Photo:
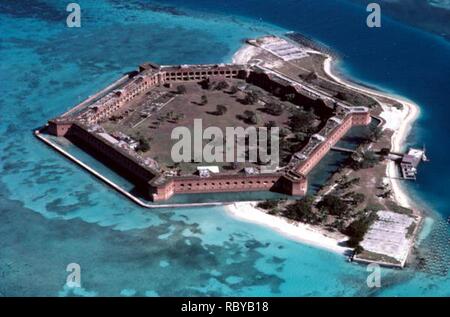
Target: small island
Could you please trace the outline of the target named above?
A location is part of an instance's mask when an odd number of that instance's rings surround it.
[[[415,173],[420,160],[425,158],[425,151],[413,150],[414,155],[401,153],[401,145],[418,113],[418,107],[407,101],[347,82],[331,72],[333,57],[327,49],[293,32],[283,37],[269,36],[248,40],[244,47],[236,53],[232,64],[200,65],[161,65],[146,63],[50,122],[35,133],[37,137],[143,207],[151,208],[188,206],[183,204],[171,204],[170,200],[174,195],[244,192],[273,192],[283,194],[282,198],[256,202],[245,201],[204,203],[195,201],[191,206],[226,205],[231,214],[239,218],[269,226],[296,239],[347,255],[355,261],[401,267],[405,265],[421,221],[421,216],[403,192],[398,179],[400,170]],[[279,128],[279,163],[274,167],[260,160],[207,163],[197,160],[174,162],[170,153],[174,142],[172,132],[179,125],[193,131],[199,119],[205,125],[225,129],[229,126]],[[135,184],[136,190],[130,193],[53,142],[55,137],[67,140],[100,160]],[[318,191],[312,193],[308,185],[308,176],[330,151],[338,151],[348,154],[348,159]],[[336,145],[355,126],[359,129],[362,141],[356,150]],[[213,141],[201,139],[201,147]],[[239,142],[233,139],[233,147]]]

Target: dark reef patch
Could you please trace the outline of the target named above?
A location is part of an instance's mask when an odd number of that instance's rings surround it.
[[[173,221],[171,212],[162,212],[158,215],[164,223],[146,229],[122,231],[87,223],[80,220],[47,219],[41,215],[23,207],[20,202],[7,199],[7,191],[0,182],[0,222],[8,225],[0,226],[0,234],[5,238],[0,241],[1,254],[0,261],[0,272],[2,279],[0,286],[0,293],[7,296],[56,295],[62,290],[67,273],[65,269],[68,264],[74,262],[80,264],[82,271],[82,287],[88,291],[94,291],[99,295],[119,295],[122,289],[129,288],[136,289],[137,294],[144,295],[147,290],[156,291],[159,295],[174,296],[194,296],[204,294],[200,289],[206,286],[213,279],[235,290],[244,287],[267,285],[276,293],[283,281],[279,277],[259,271],[255,268],[255,262],[263,256],[256,249],[240,250],[241,241],[237,242],[226,241],[227,249],[220,245],[204,245],[199,237],[184,237],[183,232],[187,229],[193,232],[201,232],[197,224],[188,224],[183,221]],[[68,212],[70,208],[82,208],[87,199],[80,193],[80,205],[76,207],[60,205],[56,201],[53,207],[60,213]],[[231,284],[226,281],[228,276],[242,276],[242,282]],[[211,289],[207,295],[225,295],[218,289]],[[162,243],[158,236],[171,233],[170,238]],[[223,273],[220,277],[206,273],[215,270]],[[161,267],[160,262],[165,259],[171,264],[167,267]],[[236,235],[234,239],[246,239],[241,235]],[[28,259],[35,259],[30,267]],[[164,271],[171,270],[171,275]],[[116,275],[117,271],[125,274]]]
[[[177,7],[164,5],[153,2],[137,0],[129,0],[125,2],[118,0],[108,0],[113,6],[119,9],[136,10],[148,10],[148,11],[164,13],[176,16],[186,16],[188,14],[178,8]]]
[[[61,3],[61,8],[57,8],[49,4],[45,1],[35,0],[30,0],[10,1],[9,0],[0,2],[0,12],[17,18],[32,18],[45,21],[52,22],[56,22],[65,21],[66,17],[65,4]]]

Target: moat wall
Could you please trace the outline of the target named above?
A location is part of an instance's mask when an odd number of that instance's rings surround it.
[[[66,136],[70,141],[87,152],[94,156],[101,161],[115,170],[124,177],[137,185],[139,190],[143,193],[148,193],[148,182],[155,177],[158,173],[142,165],[133,157],[122,150],[114,147],[105,140],[98,136],[88,131],[83,127],[77,124],[73,124]]]
[[[134,182],[151,198],[156,201],[166,200],[175,194],[224,192],[261,191],[274,191],[292,195],[304,195],[307,191],[307,181],[306,176],[320,161],[328,152],[348,131],[354,125],[366,125],[370,123],[370,115],[367,111],[349,114],[343,120],[311,154],[306,160],[296,167],[295,176],[285,176],[281,173],[251,175],[241,174],[219,174],[204,178],[197,176],[170,177],[159,182],[153,182],[160,177],[160,173],[144,166],[134,157],[125,151],[114,146],[96,134],[90,132],[74,118],[62,117],[49,121],[48,130],[51,134],[67,137],[77,144],[95,155]],[[303,104],[322,112],[323,116],[330,117],[333,111],[321,99],[312,99],[301,94],[291,85],[260,71],[249,71],[246,66],[232,65],[211,66],[165,67],[160,68],[152,64],[145,64],[140,66],[140,71],[129,75],[124,87],[111,98],[88,119],[88,124],[94,124],[105,119],[139,94],[155,86],[174,82],[197,81],[209,78],[216,80],[231,78],[242,78],[255,85],[279,95],[291,94],[295,97],[291,100],[296,104]]]

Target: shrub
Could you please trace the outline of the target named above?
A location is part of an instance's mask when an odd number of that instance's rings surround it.
[[[370,227],[373,222],[377,219],[376,213],[372,212],[366,217],[362,217],[356,220],[351,223],[344,229],[343,233],[347,235],[350,239],[346,242],[348,246],[354,248],[358,247],[360,242],[363,240],[364,236]]]
[[[259,202],[257,205],[257,207],[265,210],[271,210],[277,207],[278,205],[278,201],[266,200],[268,201]]]
[[[232,87],[231,85],[230,92],[232,94],[236,94],[239,90],[237,86],[233,85]]]
[[[282,114],[283,114],[284,109],[282,105],[277,103],[267,103],[266,105],[265,103],[264,110],[265,112],[274,116],[279,116]]]
[[[319,222],[319,218],[317,214],[314,213],[312,208],[313,200],[311,196],[307,196],[286,207],[282,212],[284,216],[295,221],[299,221],[309,223],[315,223]]]
[[[180,94],[185,94],[187,91],[186,87],[184,85],[180,85],[176,87],[177,93]]]
[[[216,90],[223,90],[228,88],[229,86],[229,84],[225,81],[220,81],[215,87]]]
[[[327,210],[329,214],[337,216],[340,216],[346,213],[348,206],[342,199],[337,196],[333,195],[326,195],[318,205],[319,209],[323,210]]]
[[[289,125],[294,132],[302,132],[306,133],[310,132],[314,130],[314,125],[317,118],[313,111],[295,111],[290,118]]]
[[[258,100],[258,97],[256,93],[252,91],[250,91],[245,95],[244,100],[245,104],[251,105],[255,104]]]
[[[142,136],[139,140],[139,143],[136,149],[138,151],[144,152],[148,152],[150,149],[150,144],[148,140],[143,137]]]
[[[227,107],[223,105],[218,105],[216,106],[216,110],[215,114],[218,115],[222,115],[226,113],[227,111]]]
[[[208,99],[206,95],[202,95],[201,98],[201,105],[206,105],[208,103]]]

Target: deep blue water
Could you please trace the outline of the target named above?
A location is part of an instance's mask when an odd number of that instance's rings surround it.
[[[211,63],[229,60],[244,38],[293,30],[309,35],[336,50],[341,57],[339,69],[344,75],[411,99],[421,106],[422,113],[409,140],[414,144],[426,143],[432,161],[423,167],[417,183],[409,186],[420,201],[434,211],[432,218],[447,217],[450,193],[450,173],[447,167],[449,124],[448,92],[450,73],[450,45],[442,39],[384,17],[382,29],[373,30],[365,27],[365,9],[346,2],[329,0],[277,1],[237,1],[175,0],[165,1],[166,7],[148,5],[149,1],[79,1],[82,8],[82,29],[65,28],[65,5],[59,1],[26,1],[0,1],[0,235],[0,295],[71,295],[65,287],[66,265],[73,262],[81,264],[82,295],[184,295],[363,296],[450,295],[449,277],[409,270],[383,270],[382,289],[367,289],[365,267],[349,264],[340,256],[293,242],[267,229],[230,218],[221,208],[184,209],[151,211],[138,208],[36,140],[31,134],[34,129],[143,61],[150,60],[160,63]],[[434,243],[430,238],[436,230],[429,225],[430,234],[421,244],[423,250]],[[442,239],[436,243],[449,243]]]

